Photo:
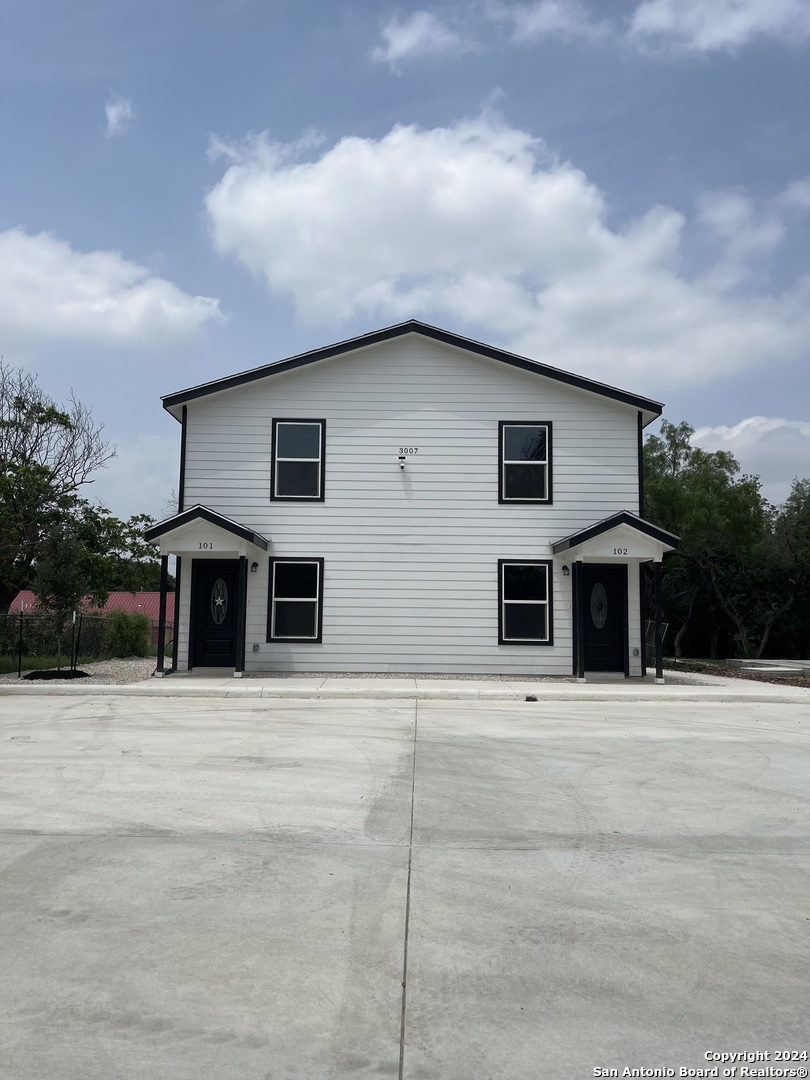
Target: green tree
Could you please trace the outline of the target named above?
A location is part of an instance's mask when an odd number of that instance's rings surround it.
[[[154,520],[147,515],[136,515],[123,522],[111,515],[106,508],[92,505],[84,500],[76,500],[70,509],[53,522],[38,546],[33,569],[32,588],[44,609],[52,613],[57,624],[63,623],[77,610],[86,606],[102,608],[112,590],[135,591],[148,587],[159,572],[159,554],[143,540],[143,532]]]
[[[43,540],[61,522],[75,513],[81,487],[91,481],[91,474],[113,456],[115,451],[102,439],[102,427],[94,422],[91,411],[72,396],[66,406],[60,407],[40,389],[35,375],[15,368],[0,360],[0,606],[6,607],[18,590],[29,585],[33,566]]]
[[[766,582],[769,603],[773,613],[767,618],[760,655],[764,652],[777,621],[793,610],[799,608],[798,618],[793,619],[795,639],[791,644],[791,652],[806,655],[810,630],[806,603],[796,603],[810,598],[810,480],[796,478],[793,482],[790,493],[783,505],[774,511],[771,538],[766,552],[768,575]]]
[[[34,374],[23,372],[0,361],[0,606],[7,606],[18,590],[30,586],[60,627],[85,600],[100,606],[111,589],[130,591],[157,589],[159,582],[159,557],[154,548],[144,542],[143,532],[154,520],[143,514],[121,521],[102,506],[92,504],[80,493],[92,480],[92,474],[114,454],[88,409],[72,395],[66,407],[58,406],[41,391]]]
[[[143,532],[156,522],[151,516],[144,514],[133,515],[124,522],[116,518],[103,508],[97,508],[99,530],[102,534],[107,559],[106,568],[106,578],[108,589],[132,592],[139,591],[157,591],[160,586],[160,556],[155,547],[144,540]],[[169,576],[169,590],[174,589],[174,580]]]
[[[761,586],[773,568],[769,562],[774,514],[760,493],[758,477],[739,476],[739,465],[730,453],[705,451],[691,445],[694,430],[685,422],[676,425],[663,421],[659,435],[648,437],[645,446],[645,488],[646,514],[651,521],[681,536],[681,547],[676,557],[668,560],[665,577],[666,613],[680,625],[675,637],[677,656],[683,636],[687,633],[697,610],[722,615],[730,624],[742,655],[759,655],[766,646],[771,627],[782,612],[783,597]],[[715,616],[713,643],[719,627]]]

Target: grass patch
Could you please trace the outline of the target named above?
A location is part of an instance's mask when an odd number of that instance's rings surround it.
[[[60,666],[64,669],[70,667],[70,656],[58,656],[34,657],[22,656],[22,671],[52,670]],[[19,666],[19,657],[0,656],[0,674],[8,674],[17,673]],[[77,666],[91,663],[101,658],[89,656],[80,656],[77,661]]]

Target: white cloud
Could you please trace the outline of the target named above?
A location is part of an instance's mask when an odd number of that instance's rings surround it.
[[[450,53],[459,54],[470,50],[470,46],[460,34],[444,25],[435,15],[427,11],[417,11],[402,22],[398,16],[393,16],[381,31],[384,43],[373,50],[372,57],[375,61],[388,63],[395,70],[400,61],[430,54]]]
[[[696,429],[692,442],[703,449],[711,451],[722,450],[731,452],[740,463],[743,472],[760,476],[763,482],[762,491],[767,499],[777,505],[783,502],[789,493],[793,478],[810,478],[810,422],[755,416],[747,418],[732,426],[705,427]]]
[[[805,0],[644,0],[636,9],[631,19],[630,36],[640,41],[673,42],[688,49],[701,52],[738,49],[760,36],[771,37],[788,43],[810,36],[810,4]]]
[[[785,191],[772,202],[759,206],[749,195],[735,191],[716,191],[704,194],[698,201],[699,219],[721,250],[721,257],[703,280],[717,288],[730,289],[750,278],[757,267],[767,265],[767,257],[778,248],[786,233],[785,215],[795,204]]]
[[[106,133],[108,138],[122,133],[127,123],[133,119],[135,115],[130,100],[121,98],[117,95],[112,95],[105,105],[105,112],[107,124]]]
[[[596,18],[601,5],[580,0],[533,0],[524,3],[513,0],[472,0],[460,15],[456,11],[452,28],[428,10],[419,10],[403,21],[394,15],[381,32],[385,43],[374,50],[371,57],[396,69],[399,62],[432,53],[458,54],[490,48],[500,25],[514,43],[528,44],[543,38],[565,40],[602,38],[629,43],[644,51],[672,49],[697,52],[734,51],[763,36],[788,44],[810,37],[810,0],[640,0],[626,20]]]
[[[689,228],[730,234],[735,213],[756,222],[754,211],[704,200],[701,219],[691,223],[673,209],[658,206],[618,231],[608,226],[603,196],[577,167],[553,159],[538,140],[487,115],[449,127],[426,130],[399,125],[379,140],[347,137],[307,162],[260,137],[230,150],[229,167],[206,201],[216,246],[265,278],[271,291],[291,294],[302,317],[333,323],[362,315],[377,323],[415,316],[462,326],[545,362],[649,394],[671,385],[697,385],[778,359],[806,355],[810,329],[810,278],[779,296],[746,284],[744,294],[734,288],[742,274],[691,279],[682,272],[683,235]],[[735,259],[755,258],[765,240],[752,241]],[[727,238],[721,245],[718,267],[729,263]]]
[[[513,25],[513,39],[517,42],[529,42],[542,37],[572,38],[579,37],[599,37],[608,31],[608,24],[594,21],[584,7],[575,0],[540,0],[532,4],[497,4],[489,7],[490,17],[509,20]]]
[[[810,210],[810,180],[806,179],[793,182],[779,195],[777,201],[780,208],[787,211],[796,209],[802,211]]]
[[[60,338],[113,344],[155,342],[192,333],[208,320],[221,318],[217,299],[189,295],[167,280],[154,276],[144,267],[126,260],[116,251],[77,252],[67,243],[45,232],[32,236],[19,227],[0,233],[0,342],[6,349],[10,343],[21,346]]]
[[[93,483],[82,489],[81,494],[92,501],[102,503],[117,517],[125,519],[135,514],[147,513],[159,521],[175,511],[167,506],[178,485],[179,438],[145,434],[116,446],[116,458],[95,473]]]

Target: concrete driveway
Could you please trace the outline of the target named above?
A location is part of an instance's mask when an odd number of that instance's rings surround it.
[[[403,704],[15,696],[0,699],[0,1040],[0,1077],[16,1080],[300,1080],[401,1077],[411,1080],[572,1080],[631,1069],[712,1069],[732,1066],[706,1054],[769,1053],[755,1065],[742,1059],[733,1067],[807,1067],[808,1061],[778,1062],[777,1051],[810,1051],[810,712],[806,705],[700,702],[411,702]]]

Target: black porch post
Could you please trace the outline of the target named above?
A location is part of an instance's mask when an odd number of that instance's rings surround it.
[[[584,611],[582,561],[575,561],[573,565],[574,573],[574,613],[576,629],[577,659],[577,681],[585,681],[584,632]]]
[[[656,561],[654,565],[655,616],[655,647],[656,683],[663,683],[662,627],[662,600],[661,595],[662,565],[661,561]]]
[[[166,616],[166,604],[168,576],[168,555],[162,555],[161,560],[159,615],[157,650],[157,663],[155,675],[160,676],[165,675],[165,660],[164,656],[165,646]]]
[[[239,563],[239,579],[236,636],[236,652],[235,677],[243,675],[245,664],[247,591],[248,585],[248,562],[246,556],[240,556]]]

